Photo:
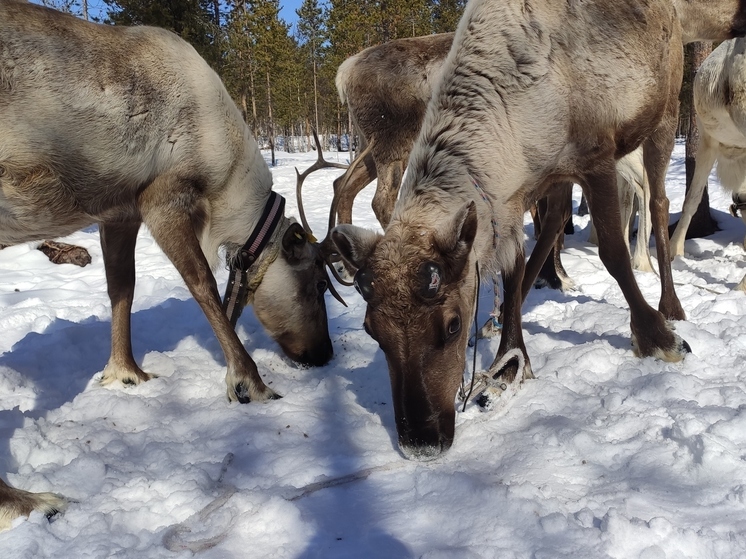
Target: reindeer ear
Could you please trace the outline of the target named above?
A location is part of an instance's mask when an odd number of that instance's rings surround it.
[[[451,274],[459,275],[464,266],[476,236],[478,222],[475,202],[473,200],[462,206],[445,230],[436,237],[437,245]]]
[[[368,258],[372,253],[381,236],[381,235],[373,231],[351,225],[344,224],[336,227],[331,231],[329,237],[332,241],[338,253],[351,268],[360,269]]]
[[[282,248],[286,257],[291,264],[296,263],[301,260],[308,242],[308,235],[299,223],[292,223],[283,235],[282,244]]]

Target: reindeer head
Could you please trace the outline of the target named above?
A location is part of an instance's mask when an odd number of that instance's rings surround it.
[[[275,341],[279,344],[286,355],[295,361],[305,365],[318,366],[326,364],[333,355],[332,343],[328,332],[327,317],[324,295],[330,284],[325,268],[325,262],[321,257],[318,244],[310,242],[302,226],[293,222],[283,234],[278,256],[269,266],[253,295],[253,305],[256,316]]]
[[[364,323],[365,331],[378,342],[387,359],[400,449],[407,458],[431,459],[450,447],[454,437],[456,393],[463,374],[468,333],[474,305],[476,275],[471,251],[477,229],[477,215],[474,203],[470,202],[436,228],[424,227],[413,220],[398,219],[391,223],[383,236],[351,225],[341,225],[332,230],[329,237],[334,249],[348,265],[356,269],[355,286],[368,304]]]

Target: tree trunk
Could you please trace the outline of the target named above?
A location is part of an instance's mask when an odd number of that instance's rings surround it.
[[[257,136],[259,135],[258,126],[256,99],[256,94],[254,82],[254,67],[253,60],[249,60],[249,86],[252,110],[251,128],[254,135]]]
[[[341,129],[342,131],[341,124],[341,106],[339,102],[337,104],[337,152],[341,151]]]
[[[318,99],[317,72],[317,63],[315,51],[315,46],[314,44],[313,67],[313,76],[314,98],[314,108],[315,128],[318,134],[320,133],[319,126]]]
[[[696,42],[685,46],[686,55],[684,71],[688,78],[683,81],[682,98],[686,95],[683,105],[689,107],[685,148],[686,191],[689,191],[695,168],[695,159],[700,140],[700,136],[696,121],[696,115],[693,102],[693,82],[696,71],[704,60],[712,51],[712,43]],[[708,189],[706,185],[700,203],[693,217],[686,235],[686,239],[706,237],[718,231],[717,222],[711,217]],[[669,227],[669,235],[674,232],[677,222]]]
[[[355,154],[353,147],[353,135],[352,122],[351,113],[352,112],[348,111],[348,140],[349,158],[350,164],[354,159]]]
[[[275,149],[274,127],[273,122],[272,101],[271,90],[270,72],[268,68],[266,72],[267,90],[268,118],[268,132],[271,154],[271,163],[272,167],[276,166]]]

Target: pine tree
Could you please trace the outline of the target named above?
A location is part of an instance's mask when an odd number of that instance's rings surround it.
[[[449,32],[454,32],[463,13],[466,4],[466,0],[433,0],[432,11],[433,25],[432,29],[434,33]]]
[[[171,0],[167,2],[154,2],[150,0],[103,0],[109,6],[108,17],[111,23],[123,25],[151,25],[169,29],[191,44],[213,67],[217,67],[220,60],[220,53],[217,49],[217,39],[219,27],[214,24],[214,7],[211,0]]]
[[[329,0],[325,10],[328,38],[328,47],[325,52],[325,66],[322,72],[326,79],[333,84],[337,69],[344,60],[363,49],[379,42],[375,29],[377,8],[372,0]],[[344,129],[349,128],[348,117],[335,92],[333,96],[335,101],[334,110],[334,120],[336,120],[337,146],[341,150],[340,140]]]
[[[319,112],[319,89],[318,85],[319,77],[318,73],[319,67],[322,62],[322,46],[326,37],[326,31],[322,16],[323,12],[317,0],[304,0],[303,5],[295,12],[298,16],[297,30],[300,46],[306,61],[310,65],[313,85],[313,118],[315,130],[320,131]]]
[[[398,38],[418,36],[429,34],[431,30],[431,3],[427,0],[379,0],[375,3],[377,43],[387,42]]]
[[[231,7],[228,15],[227,28],[227,41],[226,64],[223,77],[227,87],[233,96],[237,99],[245,120],[250,126],[255,136],[259,136],[258,129],[257,91],[255,86],[257,66],[254,56],[254,52],[249,31],[251,15],[246,0],[237,0]]]
[[[292,80],[287,79],[294,74],[292,60],[296,50],[294,42],[289,35],[289,26],[279,18],[279,0],[246,0],[234,12],[230,26],[231,49],[236,51],[233,56],[234,64],[237,58],[240,65],[247,65],[246,69],[238,68],[249,81],[248,90],[251,102],[252,127],[257,135],[266,135],[272,154],[272,164],[275,165],[275,116],[286,119],[289,112],[288,105],[291,101]]]

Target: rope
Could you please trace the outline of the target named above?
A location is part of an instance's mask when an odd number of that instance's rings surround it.
[[[476,274],[475,299],[474,328],[474,339],[471,382],[468,394],[465,394],[463,377],[462,376],[461,386],[459,391],[459,395],[463,400],[462,412],[465,412],[466,404],[471,396],[474,386],[476,374],[477,345],[478,337],[478,329],[479,297],[479,290],[481,278],[478,260],[475,264]]]
[[[247,298],[244,307],[252,304],[255,292],[263,280],[268,268],[278,257],[280,250],[280,243],[274,242],[270,242],[263,252],[264,256],[247,271],[249,279],[247,287]]]

